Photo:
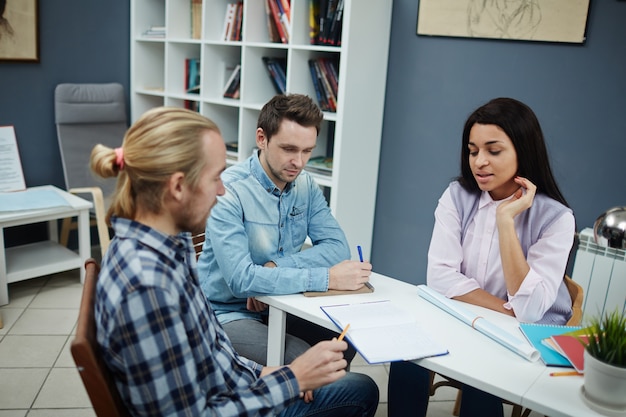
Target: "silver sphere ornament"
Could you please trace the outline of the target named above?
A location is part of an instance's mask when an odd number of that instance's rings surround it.
[[[626,249],[626,206],[616,207],[611,208],[599,216],[594,223],[594,227],[593,227],[595,243],[599,245],[599,246],[622,249]]]

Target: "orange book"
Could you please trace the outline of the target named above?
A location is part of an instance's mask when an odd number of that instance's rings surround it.
[[[551,338],[561,354],[567,358],[578,373],[584,373],[584,354],[585,346],[583,343],[587,342],[587,336],[581,335],[582,336],[562,335],[553,335]]]

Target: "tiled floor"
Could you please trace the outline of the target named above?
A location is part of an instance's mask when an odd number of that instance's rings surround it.
[[[68,349],[74,332],[82,288],[77,270],[9,284],[10,304],[0,308],[5,327],[0,330],[0,417],[93,417],[94,413]],[[376,417],[387,417],[387,391],[388,367],[384,365],[371,366],[358,357],[352,362],[351,371],[367,373],[378,383],[380,390],[380,404]],[[456,390],[444,387],[430,400],[428,417],[450,417],[452,413]],[[534,412],[531,416],[538,417]]]

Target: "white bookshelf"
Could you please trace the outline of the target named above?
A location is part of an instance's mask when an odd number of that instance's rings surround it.
[[[310,58],[330,57],[339,59],[337,112],[324,112],[324,121],[313,156],[333,154],[333,172],[331,176],[313,175],[319,184],[328,189],[330,208],[345,231],[356,260],[356,245],[362,245],[365,258],[370,259],[376,196],[386,80],[392,5],[391,0],[345,0],[341,46],[310,45],[308,0],[291,0],[291,37],[288,44],[270,43],[264,0],[244,0],[242,41],[220,41],[227,4],[235,0],[203,0],[201,39],[191,39],[191,0],[131,0],[131,116],[133,121],[150,108],[163,105],[183,107],[186,100],[198,101],[200,112],[217,123],[226,142],[238,141],[238,161],[247,158],[254,148],[256,123],[261,107],[276,93],[261,58],[265,56],[285,57],[287,61],[287,92],[306,94],[317,100],[308,65]],[[201,87],[199,95],[184,94],[184,59],[200,57]],[[229,74],[226,68],[241,64],[240,98],[236,100],[221,97]],[[152,25],[166,26],[165,38],[148,38],[141,35]]]

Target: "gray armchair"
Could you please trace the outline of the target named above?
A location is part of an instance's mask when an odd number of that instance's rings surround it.
[[[107,250],[110,240],[109,230],[105,221],[107,198],[112,192],[115,186],[115,179],[103,180],[93,175],[89,166],[89,160],[92,149],[98,143],[114,148],[120,146],[128,126],[124,87],[118,83],[90,84],[74,84],[64,83],[57,86],[55,90],[55,120],[66,188],[69,192],[90,198],[94,205],[93,214],[98,231],[98,235],[102,256]],[[62,226],[60,242],[66,246],[70,230],[75,226],[69,219],[65,219]]]

